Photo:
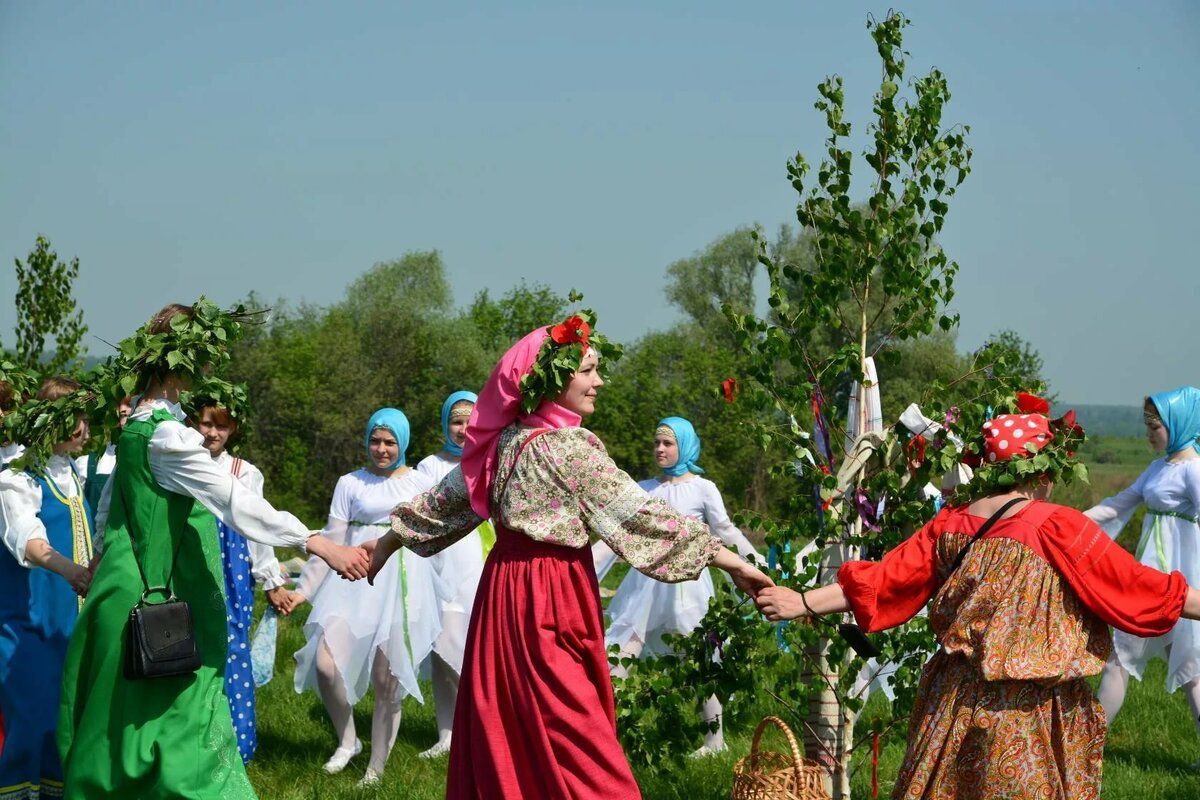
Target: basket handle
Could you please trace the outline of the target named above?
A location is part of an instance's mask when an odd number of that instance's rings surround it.
[[[758,752],[761,738],[768,724],[772,724],[782,732],[789,744],[798,778],[800,777],[800,769],[805,762],[793,733],[783,720],[775,716],[767,716],[761,720],[755,731],[752,742],[751,755],[756,756]]]

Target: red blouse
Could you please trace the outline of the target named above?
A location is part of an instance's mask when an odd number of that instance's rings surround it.
[[[1180,617],[1189,585],[1179,571],[1166,574],[1141,564],[1106,535],[1096,524],[1075,509],[1034,501],[1010,517],[999,521],[972,549],[950,582],[973,581],[977,584],[992,583],[986,589],[995,608],[1001,607],[1003,594],[1019,595],[1024,587],[1014,580],[1022,572],[994,567],[993,582],[979,571],[988,564],[990,549],[983,544],[1006,539],[1053,569],[1086,610],[1121,631],[1147,637],[1168,633]],[[859,625],[869,631],[879,631],[902,624],[918,613],[935,593],[943,589],[944,576],[957,553],[986,520],[968,513],[966,507],[944,508],[932,521],[876,562],[856,561],[843,564],[837,577]]]

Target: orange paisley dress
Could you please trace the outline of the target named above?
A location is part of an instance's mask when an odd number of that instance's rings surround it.
[[[998,523],[973,546],[956,572],[945,578],[958,553],[985,521],[963,507],[948,508],[878,562],[848,562],[837,577],[862,628],[875,632],[906,622],[930,600],[929,619],[940,646],[923,671],[910,724],[907,749],[893,794],[894,800],[1089,800],[1099,799],[1106,724],[1102,710],[1085,679],[1100,672],[1112,648],[1108,625],[1140,636],[1158,636],[1171,629],[1180,616],[1188,586],[1180,572],[1166,574],[1140,564],[1079,511],[1043,502],[1032,502]]]

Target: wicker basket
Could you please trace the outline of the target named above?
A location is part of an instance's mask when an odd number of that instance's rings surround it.
[[[754,735],[750,754],[738,761],[735,767],[731,800],[830,800],[824,786],[825,771],[818,765],[805,759],[790,728],[778,717],[768,716],[759,723]],[[790,754],[759,749],[761,737],[769,723],[784,733],[790,747]]]

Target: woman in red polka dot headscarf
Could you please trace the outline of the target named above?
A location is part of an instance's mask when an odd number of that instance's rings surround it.
[[[912,717],[907,750],[892,797],[956,800],[1019,797],[1074,798],[1099,796],[1106,721],[1086,679],[1101,672],[1111,648],[1108,625],[1138,636],[1158,636],[1172,629],[1179,618],[1200,619],[1200,595],[1178,571],[1169,574],[1140,564],[1081,512],[1047,502],[1054,484],[1080,471],[1073,452],[1084,437],[1072,414],[1052,422],[1046,401],[1023,393],[1012,403],[1012,411],[990,419],[962,450],[963,460],[976,466],[970,485],[974,499],[942,509],[932,521],[877,562],[849,562],[840,569],[837,583],[800,593],[779,586],[761,590],[755,602],[771,620],[850,611],[865,630],[878,631],[905,623],[929,602],[928,616],[941,647],[924,668]]]

